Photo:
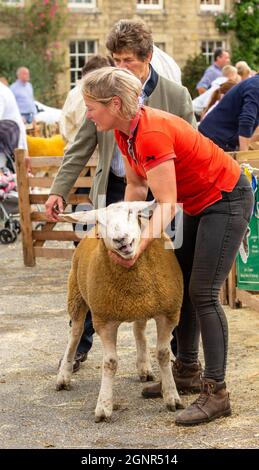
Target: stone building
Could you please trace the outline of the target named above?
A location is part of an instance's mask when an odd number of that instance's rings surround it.
[[[151,26],[155,43],[173,57],[181,68],[189,57],[202,52],[210,63],[214,48],[221,47],[229,48],[230,35],[219,33],[215,27],[215,15],[224,11],[230,12],[235,0],[96,0],[68,0],[70,20],[67,25],[66,38],[63,44],[66,59],[67,72],[66,77],[62,80],[64,92],[74,85],[76,81],[80,76],[80,70],[89,56],[96,53],[106,53],[105,42],[106,36],[114,23],[122,18],[141,18]],[[5,4],[20,5],[33,0],[2,0]]]

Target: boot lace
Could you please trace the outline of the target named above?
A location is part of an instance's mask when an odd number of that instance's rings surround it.
[[[212,393],[212,388],[208,383],[204,383],[202,386],[202,390],[199,396],[193,403],[193,405],[203,406],[206,402]]]

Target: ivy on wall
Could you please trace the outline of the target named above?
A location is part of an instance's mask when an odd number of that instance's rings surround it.
[[[18,67],[25,66],[29,68],[31,75],[31,79],[37,99],[51,105],[59,105],[59,98],[57,90],[57,84],[58,74],[64,71],[64,58],[61,50],[61,42],[64,38],[64,29],[68,16],[67,2],[63,0],[33,0],[29,6],[21,7],[10,7],[0,4],[0,13],[1,23],[7,25],[10,31],[10,35],[6,38],[0,39],[0,74],[6,77],[11,84],[16,78],[16,71]]]
[[[255,70],[259,70],[259,0],[236,0],[234,6],[233,13],[224,13],[216,15],[215,23],[218,30],[223,33],[226,33],[232,30],[235,34],[235,38],[232,45],[232,63],[235,63],[239,60],[245,60],[249,65],[249,66]]]

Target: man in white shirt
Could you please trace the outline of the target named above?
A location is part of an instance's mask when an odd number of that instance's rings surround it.
[[[19,111],[15,98],[13,94],[7,85],[5,85],[0,81],[0,120],[10,120],[16,122],[19,128],[20,132],[19,138],[18,147],[27,151],[28,150],[27,143],[25,126]]]
[[[176,82],[181,85],[181,72],[180,68],[173,58],[166,53],[155,45],[153,45],[153,53],[151,61],[151,64],[154,68],[157,73],[165,78]]]

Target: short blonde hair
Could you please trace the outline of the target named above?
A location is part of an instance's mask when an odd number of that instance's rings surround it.
[[[82,80],[82,93],[84,97],[103,104],[108,105],[114,96],[120,97],[122,103],[121,114],[122,117],[128,119],[132,119],[138,111],[139,103],[138,99],[142,88],[142,84],[138,78],[128,70],[111,67],[101,67],[103,68],[88,73]]]
[[[243,80],[249,77],[251,73],[251,69],[250,68],[246,61],[240,61],[236,63],[236,67],[239,75],[240,75]]]

